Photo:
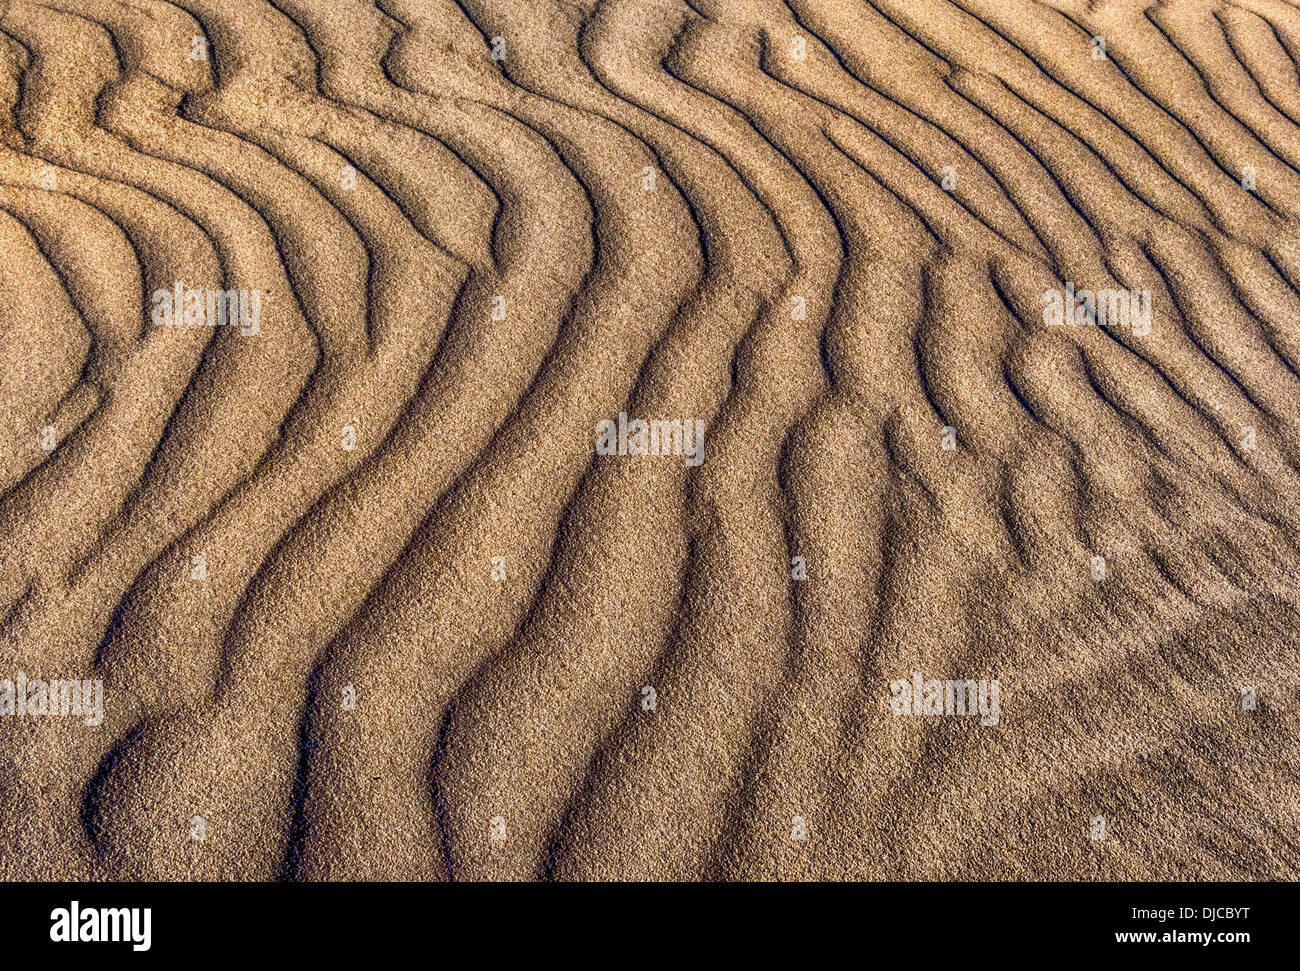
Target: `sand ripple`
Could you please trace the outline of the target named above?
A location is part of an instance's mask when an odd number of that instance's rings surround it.
[[[102,679],[105,719],[0,717],[0,877],[11,879],[1296,879],[1300,874],[1300,9],[1290,0],[575,0],[9,0],[0,19],[0,677]],[[596,454],[596,426],[619,415],[703,421],[705,461]],[[890,684],[911,677],[999,680],[999,721],[894,715]],[[1043,293],[1071,289],[1150,293],[1151,328],[1045,325]],[[184,290],[257,293],[257,326],[159,325],[152,311],[179,283]]]

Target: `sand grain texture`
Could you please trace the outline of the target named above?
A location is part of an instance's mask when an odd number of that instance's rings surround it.
[[[374,0],[7,0],[0,21],[0,677],[103,679],[105,721],[0,716],[0,878],[11,880],[874,879],[1297,879],[1300,859],[1300,6],[1290,0]],[[890,683],[924,677],[999,680],[999,723],[892,714]],[[617,414],[705,422],[704,459],[596,455],[596,427]],[[1152,330],[1044,324],[1042,294],[1065,285],[1151,292]],[[155,325],[150,295],[184,288],[259,292],[260,328]]]

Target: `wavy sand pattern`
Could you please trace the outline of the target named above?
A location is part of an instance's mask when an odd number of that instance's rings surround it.
[[[9,0],[0,17],[0,678],[103,680],[103,725],[29,712],[0,718],[0,877],[7,879],[1297,879],[1300,859],[1300,6],[1292,0],[45,0]],[[703,460],[596,454],[597,427],[618,415],[704,422]],[[898,716],[894,681],[997,679],[999,718]],[[1072,288],[1150,293],[1151,328],[1045,324],[1044,293]],[[257,328],[158,323],[155,296],[185,289],[257,293]]]

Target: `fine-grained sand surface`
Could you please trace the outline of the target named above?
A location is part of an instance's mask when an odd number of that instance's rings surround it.
[[[0,11],[0,878],[11,880],[708,879],[1291,879],[1300,870],[1300,3],[1279,0],[6,0]],[[102,682],[102,724],[40,704],[30,682]],[[1112,317],[1056,325],[1045,311],[1056,293],[1069,313],[1086,290]],[[647,420],[680,421],[681,437],[656,424],[655,454],[636,455]]]

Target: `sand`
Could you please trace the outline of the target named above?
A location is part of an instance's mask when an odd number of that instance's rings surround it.
[[[1300,6],[1290,0],[374,0],[8,0],[0,8],[0,686],[0,850],[3,880],[1106,880],[1297,879],[1300,859]],[[32,680],[85,684],[82,716],[33,695]]]

